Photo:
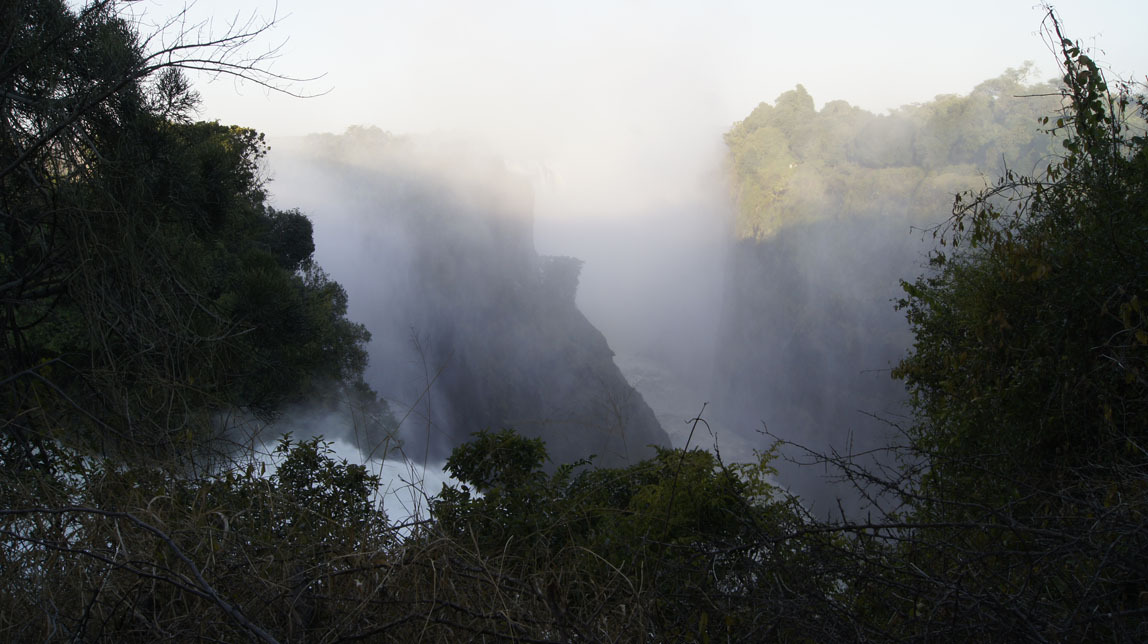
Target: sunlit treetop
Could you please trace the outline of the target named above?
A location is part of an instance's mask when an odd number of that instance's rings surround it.
[[[983,186],[987,177],[1009,167],[1029,171],[1056,148],[1038,118],[1059,108],[1059,91],[1053,83],[1027,83],[1031,68],[1025,66],[984,82],[967,95],[943,95],[928,103],[905,106],[886,115],[877,115],[835,100],[816,110],[813,99],[801,85],[779,96],[773,105],[763,103],[727,133],[728,170],[737,207],[737,234],[744,238],[766,239],[791,226],[862,217],[897,217],[917,223],[935,223],[946,216],[954,193]]]

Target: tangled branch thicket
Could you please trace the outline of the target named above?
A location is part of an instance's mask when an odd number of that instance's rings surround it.
[[[82,458],[54,481],[28,481],[17,497],[43,499],[42,505],[1,511],[5,597],[0,632],[13,641],[68,639],[131,641],[157,638],[283,641],[459,641],[588,642],[669,641],[956,641],[978,636],[1024,641],[1061,641],[1102,634],[1120,641],[1136,641],[1142,628],[1143,608],[1112,610],[1129,602],[1127,580],[1143,574],[1141,559],[1126,555],[1144,551],[1143,497],[1121,500],[1033,492],[1002,506],[961,501],[966,520],[930,521],[913,516],[860,523],[815,521],[795,501],[764,487],[768,468],[723,465],[706,452],[664,451],[659,458],[622,470],[560,471],[551,475],[515,466],[515,456],[536,448],[532,441],[504,433],[494,450],[487,435],[478,437],[476,459],[489,459],[516,481],[512,489],[492,480],[482,496],[468,496],[466,484],[436,501],[431,519],[401,526],[380,511],[377,478],[361,467],[337,461],[319,440],[280,444],[269,475],[260,473],[266,461],[239,463],[208,476],[173,475],[160,469],[132,469]],[[1079,504],[1081,515],[1032,516],[1028,504],[1041,498]],[[693,493],[670,497],[674,483]]]
[[[616,641],[686,639],[712,632],[767,636],[787,631],[809,633],[823,618],[806,599],[821,579],[803,578],[811,563],[830,561],[814,551],[813,535],[796,546],[785,538],[746,539],[764,529],[769,515],[750,511],[747,485],[705,452],[689,452],[686,473],[677,468],[680,452],[665,451],[660,459],[624,470],[587,470],[576,476],[518,470],[532,480],[512,490],[489,487],[484,497],[438,500],[434,521],[419,523],[402,536],[380,511],[376,497],[379,481],[362,467],[335,461],[320,440],[280,443],[271,476],[260,474],[263,462],[239,464],[208,476],[175,475],[155,468],[128,468],[84,457],[52,479],[28,476],[14,497],[43,499],[40,506],[2,510],[5,596],[0,629],[13,642],[74,638],[89,640],[222,639],[253,637],[266,641]],[[675,473],[698,494],[678,496],[669,524],[664,503]],[[512,451],[536,448],[536,443],[504,432],[501,447]],[[520,492],[549,509],[533,518],[520,511]]]

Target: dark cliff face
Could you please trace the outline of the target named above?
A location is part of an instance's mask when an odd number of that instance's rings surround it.
[[[715,362],[714,415],[723,424],[747,430],[764,426],[771,434],[820,452],[860,453],[896,442],[895,428],[889,423],[903,419],[905,394],[901,383],[891,379],[890,371],[912,342],[908,326],[893,302],[900,294],[899,279],[919,265],[921,249],[916,237],[908,234],[908,222],[893,216],[794,226],[766,240],[741,240],[730,252],[723,320]],[[857,497],[848,487],[823,478],[827,470],[779,463],[780,481],[824,511],[836,510],[839,496],[848,512],[857,508]],[[787,454],[808,460],[798,449]]]
[[[476,313],[480,319],[489,315],[499,320],[494,326],[455,324],[436,340],[437,350],[453,354],[452,364],[442,376],[442,386],[452,402],[450,425],[464,432],[488,428],[512,427],[525,434],[545,438],[553,461],[564,462],[597,454],[597,463],[615,465],[651,456],[650,444],[668,445],[668,439],[639,393],[628,384],[613,361],[613,355],[603,335],[574,307],[572,291],[563,292],[548,281],[538,279],[507,295],[496,311],[452,311],[448,313]]]
[[[401,432],[408,457],[439,459],[475,431],[508,427],[544,439],[556,464],[596,454],[598,464],[615,465],[651,456],[651,444],[668,445],[669,440],[646,403],[621,375],[605,338],[574,305],[580,261],[570,258],[539,257],[533,245],[531,188],[526,181],[506,171],[500,162],[439,145],[423,146],[376,135],[376,141],[354,142],[345,136],[314,139],[274,160],[278,182],[307,187],[300,196],[288,186],[281,191],[314,217],[319,258],[348,289],[352,315],[373,333],[367,378],[403,420]]]

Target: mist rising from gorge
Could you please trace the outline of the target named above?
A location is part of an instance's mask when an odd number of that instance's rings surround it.
[[[705,420],[689,445],[719,450],[727,462],[749,459],[779,438],[818,452],[864,452],[899,440],[894,424],[905,423],[904,390],[889,374],[912,340],[906,322],[894,306],[900,282],[922,272],[930,243],[922,229],[945,220],[954,192],[979,186],[1005,162],[1034,165],[1049,149],[1034,120],[1049,105],[1014,101],[1016,95],[1048,90],[1024,86],[1026,69],[987,81],[967,96],[948,96],[879,117],[837,100],[818,109],[802,87],[764,104],[730,130],[682,136],[678,152],[659,137],[602,143],[601,164],[584,152],[545,160],[513,158],[486,142],[447,136],[394,136],[370,127],[274,143],[269,166],[276,205],[301,208],[315,221],[316,258],[350,294],[350,315],[374,333],[367,379],[393,406],[409,458],[439,461],[472,431],[510,426],[546,439],[557,462],[598,454],[600,464],[626,464],[644,456],[650,444],[684,446],[703,404]],[[781,464],[780,481],[822,511],[859,509],[857,494],[826,477],[826,468]],[[802,458],[802,449],[790,447],[785,456]]]
[[[457,143],[396,137],[368,129],[274,144],[271,161],[276,202],[299,207],[315,220],[316,260],[349,290],[350,316],[373,332],[367,381],[393,404],[408,459],[439,462],[477,426],[460,427],[460,417],[489,412],[463,391],[457,379],[500,377],[459,364],[459,347],[434,346],[435,338],[467,343],[486,343],[497,315],[517,316],[516,309],[493,310],[479,303],[495,300],[494,308],[509,306],[492,292],[480,292],[471,281],[463,291],[454,290],[454,280],[478,278],[478,272],[431,283],[417,276],[430,256],[466,254],[466,247],[488,248],[498,244],[485,216],[500,212],[524,228],[539,256],[573,257],[583,262],[577,285],[577,307],[602,335],[603,350],[650,406],[665,435],[647,432],[623,441],[632,454],[602,454],[601,445],[583,435],[586,423],[565,422],[557,434],[529,423],[569,418],[570,409],[548,409],[548,418],[524,418],[517,409],[501,409],[500,423],[546,439],[555,458],[565,461],[598,453],[601,464],[633,462],[647,443],[684,447],[695,417],[705,406],[704,419],[689,445],[719,450],[727,461],[747,460],[773,440],[759,433],[765,420],[777,435],[821,449],[832,443],[837,427],[815,428],[793,421],[792,408],[817,402],[819,393],[841,390],[824,384],[825,368],[856,372],[888,366],[887,361],[831,365],[762,363],[761,374],[740,383],[731,381],[731,328],[745,328],[745,321],[731,322],[745,307],[766,306],[771,316],[762,316],[745,341],[755,346],[773,346],[783,309],[770,309],[781,297],[755,303],[737,300],[760,296],[729,275],[749,270],[736,262],[733,206],[723,165],[724,148],[717,143],[696,173],[666,177],[664,190],[620,176],[615,190],[653,191],[647,203],[632,195],[611,200],[600,195],[566,198],[580,187],[559,169],[515,166]],[[759,276],[781,285],[802,283],[813,271],[855,279],[865,265],[851,265],[823,249],[808,247],[769,265],[779,274]],[[507,273],[488,277],[502,283],[534,270],[523,246],[504,246]],[[783,482],[804,495],[831,498],[837,493],[817,474]],[[597,408],[610,397],[594,379],[554,386],[586,390],[583,404]],[[535,348],[520,348],[522,363],[537,358],[539,373],[554,369]],[[518,187],[491,202],[490,190],[509,176]],[[538,341],[554,344],[554,335],[509,338],[525,345]],[[483,397],[506,395],[480,386]],[[746,345],[746,355],[758,355],[761,350]],[[880,306],[888,306],[887,293],[880,293]],[[559,323],[554,332],[566,335],[569,330]],[[580,343],[593,335],[576,331]],[[442,320],[447,316],[464,315],[470,319]],[[839,432],[852,431],[844,418]],[[834,324],[856,323],[847,316]]]
[[[300,189],[281,197],[306,209],[315,219],[316,258],[348,290],[351,315],[373,332],[366,381],[388,400],[401,423],[400,434],[407,458],[439,462],[474,432],[512,427],[527,435],[544,438],[556,464],[594,455],[603,466],[634,462],[652,454],[651,446],[669,443],[651,411],[618,371],[605,338],[574,306],[581,262],[575,258],[539,256],[533,240],[533,194],[528,177],[509,171],[502,160],[458,141],[429,137],[398,137],[364,127],[341,136],[317,135],[281,145],[276,162],[278,183]]]

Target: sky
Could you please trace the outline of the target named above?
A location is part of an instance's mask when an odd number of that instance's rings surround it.
[[[203,100],[199,117],[254,127],[274,138],[320,132],[342,133],[350,125],[373,125],[400,135],[434,133],[471,138],[522,168],[542,168],[566,184],[570,214],[655,207],[658,200],[678,204],[697,185],[694,177],[712,171],[721,155],[721,134],[757,106],[802,83],[820,105],[839,98],[877,113],[946,93],[964,93],[1009,68],[1034,60],[1044,77],[1053,76],[1055,61],[1039,34],[1043,12],[1032,0],[972,0],[959,4],[906,1],[685,2],[636,0],[579,2],[434,0],[427,2],[278,0],[200,0],[187,7],[186,26],[204,25],[216,35],[232,24],[275,22],[248,50],[253,55],[275,50],[270,70],[286,77],[315,79],[284,86],[312,98],[296,98],[231,78],[193,78]],[[1141,43],[1148,7],[1142,0],[1076,0],[1056,4],[1069,35],[1105,50],[1096,57],[1122,75],[1148,74],[1148,51]],[[125,5],[140,17],[144,33],[186,8],[182,0],[144,0]],[[649,189],[627,192],[622,185]]]
[[[292,87],[301,93],[322,95],[303,101],[227,80],[196,83],[205,99],[203,116],[254,125],[273,135],[298,135],[318,131],[341,131],[351,124],[372,124],[396,132],[456,131],[504,134],[513,139],[535,137],[547,144],[556,132],[584,122],[624,130],[647,118],[670,117],[726,125],[743,117],[755,106],[802,82],[819,103],[840,98],[875,112],[932,98],[941,93],[967,92],[978,82],[1031,59],[1051,75],[1052,59],[1038,33],[1043,11],[1031,0],[974,0],[956,4],[913,1],[659,2],[429,1],[198,0],[189,7],[190,24],[210,19],[217,34],[229,21],[257,16],[277,23],[251,51],[282,45],[273,69],[286,76],[319,79]],[[1097,57],[1122,74],[1148,74],[1148,51],[1142,45],[1148,4],[1135,0],[1076,1],[1055,3],[1069,34],[1106,51]],[[144,0],[131,6],[153,24],[183,9],[183,1]]]

